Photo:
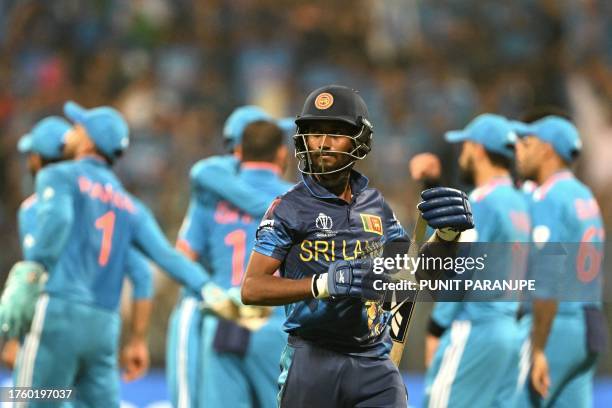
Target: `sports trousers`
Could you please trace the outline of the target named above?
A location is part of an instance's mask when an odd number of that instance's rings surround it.
[[[119,370],[117,364],[117,353],[119,337],[120,319],[117,313],[80,303],[42,294],[38,300],[31,328],[21,349],[14,375],[16,387],[48,388],[74,388],[75,394],[70,406],[108,408],[119,407]],[[58,402],[39,402],[33,401],[28,403],[17,403],[16,407],[55,407],[65,405]]]
[[[281,358],[281,375],[279,379],[280,390],[278,396],[278,406],[285,408],[300,407],[304,408],[359,407],[407,407],[407,395],[405,386],[398,370],[389,358],[376,358],[348,355],[321,348],[296,336],[290,336]]]

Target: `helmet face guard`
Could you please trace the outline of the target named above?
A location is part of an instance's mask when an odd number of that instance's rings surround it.
[[[295,145],[295,156],[298,160],[298,169],[302,174],[316,175],[333,174],[352,167],[356,161],[364,159],[371,150],[371,144],[373,128],[368,120],[360,117],[358,121],[361,125],[358,132],[354,135],[331,134],[321,133],[306,133],[302,132],[302,127],[298,125],[298,131],[293,137]],[[328,150],[323,150],[323,143],[321,143],[321,147],[317,149],[309,149],[307,141],[309,136],[340,137],[345,137],[352,140],[352,148],[350,151]],[[314,163],[312,153],[316,154],[320,158],[323,153],[348,156],[352,159],[340,168],[327,170]]]

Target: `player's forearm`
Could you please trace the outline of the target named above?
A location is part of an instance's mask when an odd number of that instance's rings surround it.
[[[312,278],[307,278],[296,280],[283,278],[272,275],[260,275],[250,276],[247,274],[242,284],[241,293],[242,302],[247,305],[275,306],[293,303],[304,300],[313,298],[311,287]]]
[[[147,336],[149,328],[152,307],[152,303],[150,299],[138,299],[133,301],[132,306],[131,327],[130,340],[145,340]]]
[[[533,320],[531,337],[532,347],[533,351],[543,351],[545,348],[548,336],[555,316],[557,311],[557,301],[553,300],[535,300],[533,303]]]

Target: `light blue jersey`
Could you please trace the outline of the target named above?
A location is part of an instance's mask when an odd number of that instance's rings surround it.
[[[240,169],[240,163],[233,155],[211,157],[201,160],[193,166],[190,172],[191,196],[189,208],[178,237],[177,246],[187,253],[213,273],[212,279],[225,289],[239,284],[251,247],[248,238],[248,233],[263,215],[274,197],[287,189],[276,184],[287,185],[269,171]],[[168,330],[167,363],[167,379],[170,397],[174,407],[193,407],[202,405],[198,399],[198,390],[202,389],[201,385],[202,369],[211,365],[210,359],[202,355],[202,315],[188,292],[183,292],[172,313]]]
[[[260,221],[259,217],[240,211],[236,206],[214,194],[199,194],[192,199],[188,212],[179,235],[179,240],[199,256],[200,261],[207,264],[210,268],[213,282],[226,289],[240,285],[243,273],[246,267],[247,256],[251,253],[257,228]],[[264,167],[265,164],[253,163],[244,163],[238,175],[240,181],[257,189],[259,197],[267,200],[268,204],[272,202],[274,198],[288,190],[291,185],[281,180],[276,173]]]
[[[209,278],[203,269],[185,258],[172,248],[162,233],[148,209],[126,191],[106,163],[94,157],[88,157],[80,160],[48,165],[36,175],[36,205],[25,206],[20,216],[26,260],[42,263],[48,272],[48,280],[36,306],[33,322],[18,359],[15,377],[17,386],[40,388],[76,388],[76,405],[96,407],[119,406],[119,388],[117,348],[119,343],[120,321],[116,310],[124,275],[128,271],[149,271],[137,249],[194,292],[199,292]],[[151,288],[137,289],[136,297],[150,295]],[[42,406],[36,402],[31,402],[31,407]],[[35,211],[35,218],[27,214]],[[33,233],[26,231],[33,226]]]
[[[597,251],[601,260],[605,233],[599,207],[590,189],[578,180],[574,176],[569,170],[563,170],[553,175],[531,195],[530,210],[533,225],[532,236],[532,241],[540,244],[547,243],[558,243],[567,244],[569,258],[564,262],[576,268],[560,268],[565,272],[576,276],[554,278],[565,283],[576,283],[576,288],[562,288],[563,291],[570,290],[578,290],[580,283],[595,282],[600,276],[600,263],[592,261],[591,256],[581,257],[580,252],[585,249]],[[601,288],[591,301],[575,302],[560,302],[557,314],[571,314],[582,313],[584,306],[589,305],[601,307]],[[555,282],[542,276],[544,283],[550,283],[551,289],[538,290],[537,295],[541,297],[549,296],[553,298],[564,294],[554,289]],[[536,276],[550,271],[543,265],[533,265],[530,272]],[[595,245],[578,246],[577,243],[594,243]]]
[[[284,318],[283,308],[276,306],[264,326],[248,333],[248,343],[244,355],[234,350],[219,348],[218,340],[231,333],[223,321],[212,315],[205,315],[202,326],[202,343],[203,364],[198,395],[201,406],[273,406],[276,401],[278,370],[281,353],[286,341],[286,335],[281,328]],[[210,259],[213,282],[227,289],[239,288],[255,239],[260,220],[241,211],[224,200],[218,199],[208,205],[189,212],[185,227],[181,232],[181,237],[189,242],[201,256]],[[242,162],[238,179],[244,183],[257,188],[259,197],[271,202],[290,188],[290,184],[280,179],[277,167],[265,162]],[[241,336],[234,334],[234,339]]]
[[[36,179],[36,192],[38,199],[35,230],[30,247],[26,251],[26,259],[42,263],[50,273],[44,292],[64,299],[109,309],[115,309],[130,248],[135,247],[180,282],[197,293],[209,279],[205,271],[188,261],[170,246],[148,209],[125,190],[109,167],[103,162],[93,157],[51,165],[40,171]]]
[[[125,268],[125,272],[133,287],[133,298],[139,300],[152,298],[153,292],[152,269],[144,256],[138,250],[133,249],[129,252]],[[37,204],[38,202],[36,194],[31,194],[21,205],[18,212],[18,226],[19,236],[24,257],[26,252],[31,249],[34,244],[34,236],[36,224]],[[121,289],[119,287],[115,297],[109,300],[108,304],[116,309],[118,306]]]
[[[508,177],[500,177],[472,191],[469,198],[474,218],[475,226],[474,230],[463,233],[467,236],[471,235],[469,240],[473,242],[506,244],[523,243],[529,241],[530,223],[527,204],[522,194],[513,187],[512,180]],[[453,320],[477,320],[497,317],[501,314],[512,317],[516,316],[518,309],[518,302],[503,301],[499,302],[441,302],[436,304],[432,316],[435,321],[442,327],[449,327]],[[504,279],[517,278],[512,276],[512,265],[520,264],[515,260],[509,259],[495,259],[496,265],[507,270],[494,278]],[[509,250],[510,246],[504,248],[500,245],[498,249],[500,254],[507,258],[513,255]],[[524,248],[520,248],[525,255]]]
[[[434,357],[426,375],[426,390],[425,407],[493,407],[512,406],[516,384],[516,374],[518,359],[518,327],[515,321],[519,302],[503,301],[487,301],[439,302],[434,307],[431,318],[437,325],[445,329]],[[499,254],[489,261],[487,272],[493,272],[497,276],[478,276],[479,279],[514,279],[523,278],[524,271],[517,271],[512,267],[517,264],[516,255],[511,252],[512,244],[528,242],[530,227],[527,204],[522,193],[514,188],[510,177],[497,177],[488,183],[475,189],[469,196],[476,228],[463,233],[462,239],[478,243],[478,248],[490,242],[490,249]],[[512,275],[521,272],[521,277]],[[524,253],[524,246],[518,248]],[[525,264],[518,262],[519,267]]]
[[[563,265],[554,265],[554,258],[539,257],[531,260],[529,273],[544,287],[536,292],[536,297],[560,300],[548,337],[545,348],[550,374],[550,385],[547,398],[543,399],[535,393],[530,385],[531,342],[530,335],[534,323],[530,302],[523,305],[526,313],[520,322],[522,342],[520,354],[516,407],[530,406],[555,406],[592,407],[593,379],[599,354],[606,350],[606,322],[601,309],[601,278],[600,263],[605,235],[599,207],[590,190],[568,170],[561,170],[553,175],[535,190],[530,197],[530,211],[532,219],[532,239],[535,243],[535,250],[548,247],[543,243],[552,243],[554,248],[565,247],[568,258],[563,259]],[[589,285],[589,298],[584,298],[579,301],[563,301],[564,296],[570,295]],[[559,281],[563,287],[559,290]]]

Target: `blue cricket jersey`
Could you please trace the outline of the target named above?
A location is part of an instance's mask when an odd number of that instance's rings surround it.
[[[239,209],[234,205],[215,194],[204,194],[200,192],[192,198],[189,209],[179,234],[180,245],[187,245],[189,249],[197,254],[200,262],[206,265],[211,272],[213,282],[225,289],[240,286],[245,268],[254,243],[256,231],[260,221],[260,217],[256,217]],[[268,205],[278,196],[288,190],[292,186],[280,178],[278,173],[264,163],[247,162],[243,163],[234,183],[248,186],[257,190],[258,199],[267,201]]]
[[[202,197],[205,202],[208,200],[207,196],[211,193],[228,201],[244,212],[260,218],[264,215],[270,203],[267,197],[259,194],[258,188],[247,183],[242,183],[237,180],[238,171],[240,166],[240,162],[234,155],[223,155],[221,156],[214,156],[201,160],[194,165],[190,172],[190,177],[192,196]]]
[[[368,186],[368,178],[353,170],[350,176],[350,183],[353,196],[349,204],[324,188],[311,177],[304,175],[303,180],[288,192],[275,200],[271,205],[259,227],[254,250],[262,254],[282,261],[280,271],[282,278],[299,279],[326,272],[330,264],[336,260],[380,256],[384,245],[395,240],[408,240],[407,235],[380,192]],[[286,314],[285,331],[323,347],[347,354],[376,357],[385,356],[390,349],[391,342],[387,325],[390,313],[383,311],[381,304],[376,302],[363,302],[359,299],[350,298],[330,299],[323,300],[311,299],[284,306]]]
[[[115,311],[126,265],[138,264],[138,260],[130,255],[132,247],[140,251],[177,280],[197,293],[208,280],[208,276],[202,268],[189,261],[171,247],[148,209],[125,190],[106,162],[93,157],[87,157],[79,160],[64,162],[47,166],[36,176],[36,192],[37,198],[35,231],[33,235],[34,244],[26,252],[26,259],[42,263],[50,275],[44,290],[51,295]]]
[[[129,253],[125,269],[126,274],[133,286],[133,298],[138,300],[143,299],[150,299],[153,294],[152,269],[145,257],[141,253],[133,248]],[[35,244],[34,237],[36,223],[37,205],[38,200],[36,194],[33,194],[21,203],[18,213],[18,227],[23,257],[26,258],[25,253]],[[115,299],[109,299],[109,305],[115,304],[115,310],[118,306],[121,288],[118,288]]]
[[[601,307],[601,263],[594,260],[603,258],[603,244],[605,240],[605,233],[599,207],[590,189],[582,183],[568,170],[562,170],[553,175],[532,193],[530,203],[530,210],[532,221],[532,241],[538,243],[564,243],[568,249],[569,258],[564,261],[566,266],[553,271],[541,264],[531,265],[530,273],[539,278],[543,274],[555,274],[561,272],[572,276],[556,276],[551,279],[543,277],[542,281],[549,283],[552,289],[550,291],[537,289],[536,295],[540,297],[563,298],[563,293],[581,290],[595,284],[595,290],[589,290],[590,301],[574,302],[560,302],[557,314],[581,313],[585,305]],[[565,286],[560,294],[554,287],[560,280]],[[584,245],[579,243],[594,243]]]
[[[478,279],[513,279],[524,278],[524,272],[519,270],[520,276],[513,276],[514,266],[522,267],[526,265],[516,258],[527,255],[527,249],[525,245],[516,247],[519,254],[510,253],[512,246],[502,244],[521,243],[529,242],[530,223],[527,205],[523,193],[515,189],[510,177],[497,177],[486,184],[473,190],[470,194],[469,198],[472,209],[475,227],[473,231],[467,231],[462,234],[466,236],[472,235],[469,240],[473,242],[499,243],[498,247],[492,246],[492,250],[499,254],[494,261],[496,265],[488,265],[487,271],[495,269],[496,277],[477,276]],[[463,301],[465,302],[440,302],[435,305],[432,314],[433,320],[442,327],[449,327],[453,320],[477,320],[494,318],[503,315],[515,317],[520,303],[512,301],[491,302],[487,301],[475,302]]]

